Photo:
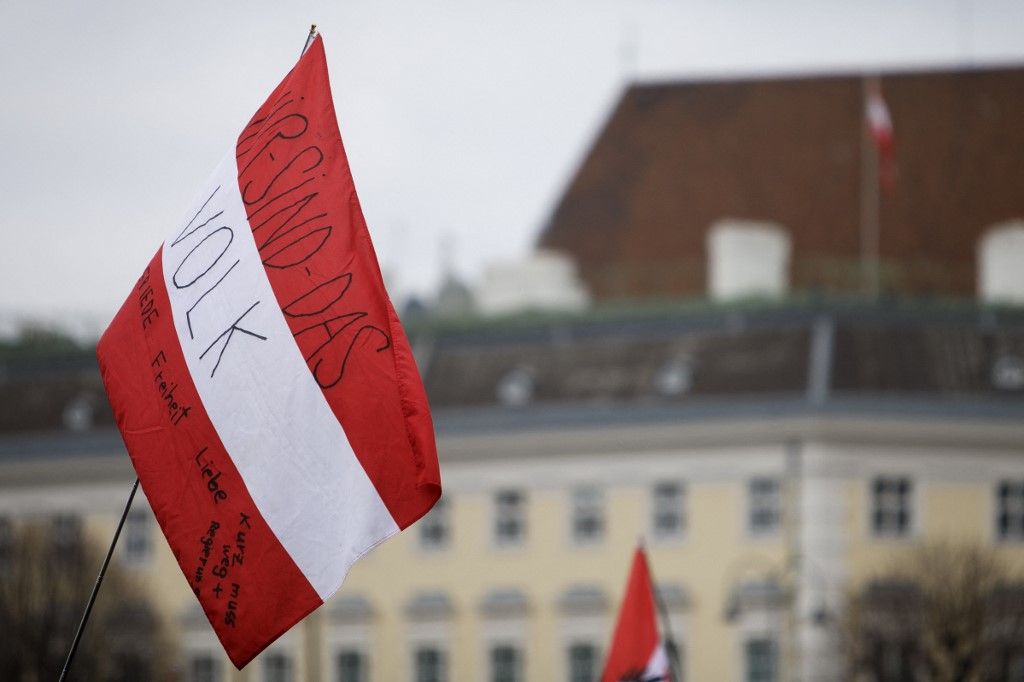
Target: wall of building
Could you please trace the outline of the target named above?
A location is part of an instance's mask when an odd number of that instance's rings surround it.
[[[867,433],[861,424],[810,420],[805,422],[682,424],[633,430],[612,428],[446,438],[441,443],[451,533],[446,547],[424,549],[419,525],[388,542],[357,563],[338,594],[240,674],[232,672],[163,541],[152,524],[152,555],[133,567],[177,632],[185,673],[191,656],[210,655],[220,663],[224,679],[262,682],[265,658],[282,652],[292,660],[294,679],[330,679],[338,652],[355,649],[367,654],[371,681],[411,679],[415,647],[425,644],[447,651],[449,680],[487,679],[489,646],[509,642],[525,652],[525,680],[567,680],[568,646],[584,641],[606,650],[635,542],[645,536],[655,580],[686,595],[685,605],[670,604],[674,632],[683,651],[686,680],[743,680],[743,648],[746,638],[768,636],[776,641],[780,665],[800,669],[803,680],[829,679],[830,628],[838,622],[843,594],[889,569],[920,540],[946,538],[999,544],[1010,563],[1024,570],[1024,541],[1000,542],[995,536],[995,490],[1000,479],[1024,480],[1024,456],[1016,426],[944,426],[960,436],[952,442],[935,423],[911,421],[897,427],[879,422]],[[111,468],[108,479],[76,480],[51,467],[33,475],[0,476],[0,517],[43,517],[63,510],[83,516],[88,534],[108,538],[128,491],[123,469]],[[913,483],[911,532],[904,538],[877,538],[871,531],[872,480],[879,475],[907,476]],[[511,488],[525,493],[525,536],[518,546],[499,547],[494,540],[495,493]],[[683,486],[685,526],[679,537],[661,538],[652,530],[654,485],[671,480]],[[602,491],[605,531],[599,540],[581,544],[572,535],[573,491],[584,485]],[[779,479],[778,526],[762,536],[750,531],[751,479]],[[746,585],[774,583],[785,600],[766,606],[735,600]],[[601,602],[579,613],[565,607],[566,593],[581,586],[597,590]],[[446,595],[450,609],[424,616],[409,609],[424,594]],[[498,591],[516,590],[525,598],[496,611],[485,605]],[[341,606],[356,597],[369,605],[370,614],[353,619]],[[823,624],[813,618],[822,605],[828,617]]]

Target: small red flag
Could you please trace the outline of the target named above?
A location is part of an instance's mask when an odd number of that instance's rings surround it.
[[[658,633],[653,587],[645,554],[642,547],[638,547],[635,552],[625,594],[620,608],[619,615],[601,682],[672,682],[671,670],[666,648]]]
[[[882,94],[880,85],[873,83],[868,89],[865,104],[865,118],[869,132],[875,144],[877,152],[879,185],[886,192],[894,191],[897,174],[894,144],[894,131],[891,116],[885,100]]]
[[[237,136],[182,221],[174,226],[97,346],[100,368],[119,429],[148,500],[187,581],[232,661],[240,668],[334,593],[355,561],[426,513],[442,493],[430,411],[409,345],[386,292],[360,207],[335,117],[322,39],[318,38]]]

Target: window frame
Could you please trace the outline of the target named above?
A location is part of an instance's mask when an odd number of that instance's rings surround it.
[[[294,657],[290,654],[283,651],[278,650],[267,652],[261,663],[260,670],[260,677],[263,682],[278,682],[280,678],[271,677],[272,672],[270,669],[272,661],[282,661],[284,664],[281,670],[282,675],[280,682],[295,682],[295,673],[296,669]]]
[[[994,535],[996,542],[1008,544],[1017,543],[1024,543],[1024,478],[1003,477],[996,481],[993,492],[994,510]],[[1003,523],[1004,516],[1007,520],[1006,530]],[[1005,488],[1008,492],[1007,496],[1002,495]],[[1006,508],[1009,501],[1010,510]]]
[[[904,540],[912,537],[916,534],[918,487],[914,479],[908,474],[896,473],[898,474],[879,474],[871,477],[868,483],[868,524],[869,534],[872,538],[882,540]],[[890,518],[894,513],[898,521],[901,512],[906,519],[901,527],[891,528],[886,524],[880,523],[880,519]],[[898,487],[896,491],[879,490],[883,486],[894,484]],[[892,496],[895,495],[896,503],[888,502],[882,496]],[[905,490],[898,489],[901,484],[905,484]]]
[[[488,666],[488,674],[487,679],[491,682],[522,682],[526,679],[525,672],[525,653],[522,647],[512,642],[495,642],[489,646],[487,658]],[[498,662],[495,655],[500,651],[507,651],[512,653],[511,663],[513,667],[511,678],[499,677]]]
[[[768,636],[761,635],[747,637],[743,643],[743,682],[778,682],[780,678],[779,662],[779,646],[775,638]],[[771,667],[767,677],[762,675],[754,676],[755,672],[752,665],[752,646],[767,644]]]
[[[449,548],[452,540],[451,505],[448,497],[442,495],[427,514],[419,521],[418,544],[419,548],[426,552],[440,552]],[[439,537],[431,539],[430,532],[434,529],[439,529]]]
[[[73,512],[59,512],[52,515],[50,521],[51,532],[53,533],[53,542],[57,545],[73,545],[81,542],[83,533],[83,521],[80,515]]]
[[[356,678],[351,682],[366,682],[368,679],[368,658],[366,654],[362,649],[354,647],[337,647],[333,653],[333,679],[337,682],[350,682],[342,677],[343,664],[342,662],[344,658],[353,657],[357,664]]]
[[[15,557],[17,542],[17,531],[13,520],[10,516],[4,515],[0,515],[0,570],[4,570],[13,563]]]
[[[579,680],[586,680],[591,681],[599,678],[601,674],[601,666],[602,660],[600,647],[595,641],[583,640],[574,640],[569,642],[565,650],[566,658],[566,678],[571,682],[579,682]],[[576,676],[578,672],[574,666],[577,660],[574,656],[574,652],[582,649],[586,649],[590,651],[592,657],[589,664],[589,669],[590,675],[586,674],[588,671],[582,671],[581,677]]]
[[[189,654],[187,660],[187,667],[186,678],[187,682],[220,682],[223,677],[222,664],[218,657],[209,651],[197,651]],[[200,677],[197,673],[197,664],[202,664],[209,663],[208,677]]]
[[[127,564],[138,565],[148,563],[152,556],[154,548],[154,543],[151,517],[148,511],[143,509],[130,510],[125,519],[125,536],[123,558]]]
[[[503,488],[494,492],[492,499],[493,520],[492,529],[492,544],[499,548],[516,548],[521,547],[525,544],[527,531],[526,494],[519,488]],[[510,535],[502,531],[503,527],[508,527],[511,523],[516,529],[515,533]],[[514,504],[510,504],[509,500],[514,500]]]
[[[604,490],[598,486],[585,485],[574,487],[570,494],[570,536],[572,543],[577,546],[593,546],[603,542],[607,532],[607,520],[605,496]],[[593,524],[593,531],[581,532],[583,528],[588,522]]]
[[[746,517],[746,531],[749,536],[755,538],[768,538],[777,537],[781,532],[783,521],[783,481],[781,477],[768,475],[758,475],[748,479],[746,487],[747,512]],[[755,518],[762,513],[773,516],[773,523],[769,526],[760,526],[755,523]],[[754,488],[764,484],[769,484],[774,488],[773,492],[758,491]],[[769,510],[769,505],[774,506]]]
[[[445,682],[449,679],[448,670],[448,653],[446,649],[433,643],[420,643],[413,648],[412,657],[412,679],[416,682]],[[424,677],[421,673],[421,656],[424,654],[432,654],[436,655],[436,659],[433,663],[437,666],[433,677]]]
[[[659,541],[679,541],[686,537],[688,528],[687,505],[688,487],[685,481],[665,479],[653,482],[650,490],[651,508],[650,522],[652,538]],[[670,504],[674,506],[673,512],[676,519],[675,528],[671,530],[660,526],[659,521],[669,517],[665,509]],[[670,489],[674,490],[674,494],[670,496],[662,493]]]

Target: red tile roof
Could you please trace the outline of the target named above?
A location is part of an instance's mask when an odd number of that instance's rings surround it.
[[[633,86],[627,89],[548,221],[538,245],[567,252],[577,260],[581,274],[597,299],[703,295],[706,275],[705,242],[707,227],[721,218],[772,220],[787,228],[792,238],[791,284],[796,291],[854,291],[858,285],[861,161],[863,128],[862,80],[851,75],[718,82],[708,81]],[[977,239],[989,226],[1024,214],[1024,67],[884,75],[880,78],[895,130],[898,179],[894,193],[880,197],[882,287],[892,293],[916,295],[974,296]]]

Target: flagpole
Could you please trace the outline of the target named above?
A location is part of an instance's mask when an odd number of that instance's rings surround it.
[[[139,479],[136,478],[100,570],[72,643],[59,679],[61,682],[65,679],[77,649],[86,624],[88,620],[106,571],[139,485]]]
[[[662,620],[662,625],[664,632],[665,646],[668,657],[673,682],[681,682],[682,678],[679,669],[678,650],[671,629],[669,617],[667,609],[656,583],[653,592],[654,592],[658,610]]]
[[[860,192],[860,263],[862,290],[872,301],[877,298],[880,287],[880,256],[879,252],[880,232],[879,154],[865,119],[871,93],[878,89],[878,76],[863,75],[861,86],[861,111],[859,115],[861,122],[861,169]]]
[[[652,577],[654,597],[657,609],[661,618],[666,651],[669,660],[669,664],[673,682],[681,682],[679,667],[678,652],[672,632],[668,611],[662,596],[657,582],[653,580],[653,571],[648,565],[648,570]],[[645,548],[644,536],[640,536],[638,543],[641,548]]]
[[[303,48],[300,54],[300,58],[304,55],[306,51],[314,39],[316,35],[316,25],[314,22],[311,27]]]

